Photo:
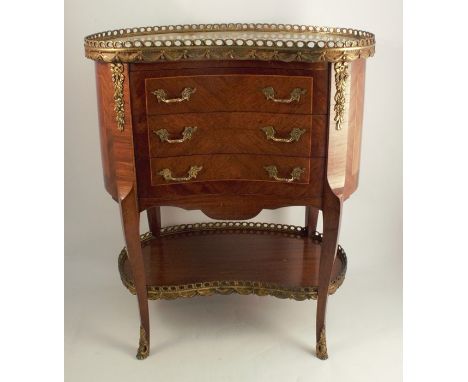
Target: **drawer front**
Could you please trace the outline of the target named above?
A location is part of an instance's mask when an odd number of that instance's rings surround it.
[[[309,156],[318,157],[324,157],[326,116],[255,113],[212,113],[208,114],[185,113],[181,114],[153,116],[148,117],[148,127],[150,151],[151,157],[166,157],[201,154],[260,154],[305,157]]]
[[[277,113],[312,114],[313,77],[295,76],[265,75],[199,75],[191,76],[149,78],[145,79],[147,114],[166,114],[192,112],[240,111],[251,111]]]
[[[214,181],[255,181],[274,182],[280,184],[308,184],[310,177],[310,167],[309,158],[271,156],[261,155],[194,155],[178,157],[151,159],[151,181],[153,186]]]

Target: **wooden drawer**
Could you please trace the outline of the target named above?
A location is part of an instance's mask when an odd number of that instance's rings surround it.
[[[186,113],[180,114],[153,116],[148,116],[148,122],[150,153],[151,157],[165,157],[200,154],[260,154],[305,157],[309,156],[318,157],[324,157],[326,117],[322,116],[261,113]]]
[[[148,114],[167,114],[191,112],[241,111],[251,111],[277,113],[312,114],[313,77],[297,76],[265,75],[243,75],[231,74],[229,75],[207,75],[149,78],[145,79],[146,95],[146,106]]]
[[[309,158],[271,156],[261,155],[197,155],[166,158],[151,159],[151,181],[153,186],[183,183],[191,183],[211,181],[229,181],[229,180],[274,182],[280,184],[308,184],[310,177],[310,167]],[[274,167],[265,168],[269,166],[275,166],[277,179],[274,178],[275,171]],[[294,181],[285,181],[295,177]]]

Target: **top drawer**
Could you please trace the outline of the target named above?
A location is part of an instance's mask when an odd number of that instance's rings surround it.
[[[198,75],[173,77],[149,78],[145,79],[146,95],[146,106],[148,114],[166,114],[190,112],[245,111],[251,111],[277,113],[312,114],[313,82],[313,77],[293,76],[263,75]]]

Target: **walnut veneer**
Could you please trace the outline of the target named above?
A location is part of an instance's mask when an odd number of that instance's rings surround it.
[[[344,279],[347,261],[344,251],[337,243],[343,201],[355,191],[358,181],[364,96],[365,59],[374,53],[374,37],[370,33],[348,29],[255,24],[209,25],[137,28],[99,33],[85,38],[86,56],[95,60],[102,159],[106,191],[119,202],[126,245],[119,258],[119,270],[124,285],[138,297],[141,321],[138,359],[148,357],[150,340],[148,299],[185,297],[232,293],[266,295],[299,300],[317,299],[316,350],[318,358],[327,359],[325,313],[328,295],[336,291]],[[305,227],[235,221],[255,217],[261,210],[298,205],[306,207]],[[175,206],[187,209],[199,209],[209,216],[224,222],[161,227],[160,206]],[[139,226],[140,212],[145,210],[148,216],[150,232],[140,237]],[[319,209],[323,217],[323,235],[316,232]]]

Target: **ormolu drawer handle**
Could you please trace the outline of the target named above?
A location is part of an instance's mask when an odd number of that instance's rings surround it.
[[[191,139],[197,128],[196,126],[192,127],[185,127],[182,133],[182,138],[178,139],[170,139],[169,136],[169,132],[165,129],[153,130],[153,133],[159,136],[159,137],[162,142],[173,143],[181,143]]]
[[[265,169],[268,173],[270,178],[272,178],[278,181],[290,183],[296,180],[299,180],[301,175],[303,174],[305,170],[304,168],[296,167],[292,170],[290,178],[282,178],[278,177],[278,171],[277,167],[273,165],[269,165],[264,167]]]
[[[193,165],[195,166],[191,166],[186,177],[174,177],[172,176],[172,172],[170,169],[166,168],[158,172],[158,175],[162,175],[166,182],[167,181],[176,181],[178,182],[191,180],[196,178],[198,173],[199,172],[204,168],[201,166]]]
[[[290,137],[288,138],[279,138],[275,137],[276,132],[273,126],[266,126],[261,128],[261,130],[265,132],[267,140],[272,140],[276,142],[281,142],[290,143],[295,141],[297,142],[301,136],[307,130],[298,128],[293,128],[290,133]]]
[[[187,87],[182,90],[181,94],[182,95],[178,98],[167,99],[167,92],[163,89],[157,89],[151,93],[157,97],[158,102],[171,103],[178,103],[186,101],[189,101],[191,95],[195,93],[197,88],[193,88]]]
[[[306,89],[299,88],[295,88],[291,91],[290,96],[289,98],[285,99],[283,99],[275,98],[275,90],[271,87],[267,87],[262,89],[262,91],[265,96],[267,100],[270,100],[277,103],[286,103],[299,102],[302,95],[306,93]]]

